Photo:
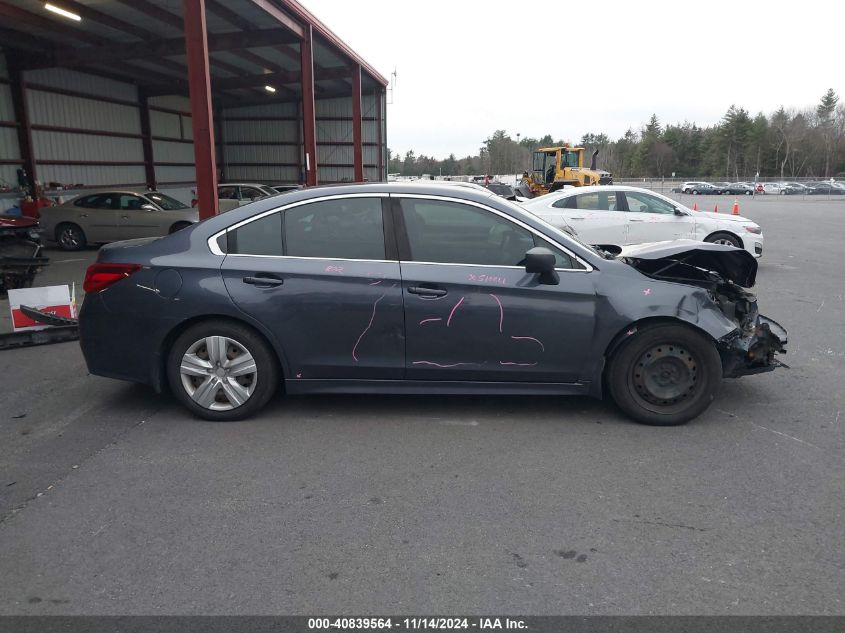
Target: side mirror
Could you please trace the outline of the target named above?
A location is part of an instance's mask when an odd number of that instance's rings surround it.
[[[532,274],[539,274],[539,283],[547,285],[557,285],[559,282],[559,277],[555,270],[556,257],[548,248],[542,247],[534,247],[526,252],[524,263],[526,272]]]
[[[158,211],[157,207],[151,204],[144,204],[140,207],[142,210],[149,211]]]
[[[688,214],[679,208],[675,207],[674,210],[674,215],[679,216],[684,216]]]

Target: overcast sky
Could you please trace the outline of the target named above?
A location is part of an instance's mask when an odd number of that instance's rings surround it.
[[[732,103],[751,111],[769,113],[781,105],[799,107],[815,105],[830,86],[845,98],[845,2],[828,0],[810,0],[804,3],[746,0],[695,2],[618,1],[584,2],[549,0],[526,2],[487,0],[301,0],[303,4],[387,78],[395,67],[398,73],[392,104],[387,107],[388,146],[395,152],[415,151],[440,158],[473,154],[497,128],[535,138],[547,134],[576,142],[586,132],[604,132],[616,139],[630,127],[639,129],[654,111],[663,123],[689,121],[704,125],[716,123]]]

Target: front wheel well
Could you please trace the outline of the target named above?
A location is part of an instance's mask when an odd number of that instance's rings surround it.
[[[284,390],[284,380],[285,374],[284,365],[276,348],[264,333],[246,321],[226,315],[206,314],[193,317],[179,323],[165,336],[158,350],[159,359],[154,368],[158,375],[153,376],[153,386],[157,392],[161,392],[167,387],[166,366],[168,355],[171,347],[178,337],[189,328],[199,323],[207,321],[227,321],[250,329],[266,343],[276,361],[278,371],[282,379],[281,389]]]
[[[675,325],[687,327],[692,330],[700,333],[713,342],[716,347],[717,341],[706,331],[686,321],[677,318],[661,316],[662,317],[647,317],[636,321],[621,329],[611,340],[605,350],[603,357],[603,363],[601,380],[602,392],[606,391],[606,377],[609,361],[613,356],[624,344],[630,337],[644,329],[661,325]]]
[[[703,241],[709,242],[715,238],[720,235],[726,235],[736,239],[739,243],[741,248],[745,248],[744,242],[741,236],[728,230],[719,230],[713,232],[705,237]]]

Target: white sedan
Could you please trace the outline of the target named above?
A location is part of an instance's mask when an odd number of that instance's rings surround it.
[[[580,239],[589,244],[622,246],[626,245],[680,239],[689,239],[730,245],[747,250],[756,257],[761,257],[763,249],[763,238],[761,227],[749,219],[738,215],[731,215],[729,206],[721,213],[694,211],[674,200],[646,189],[612,185],[572,188],[536,197],[521,204],[527,210],[560,229],[573,228]]]

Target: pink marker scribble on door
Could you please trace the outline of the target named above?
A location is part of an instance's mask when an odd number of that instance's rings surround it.
[[[465,362],[461,362],[449,364],[443,364],[435,362],[429,361],[419,360],[421,361],[413,361],[412,364],[415,365],[428,365],[435,366],[439,368],[450,368],[459,366],[464,365],[473,365],[477,363]]]
[[[496,295],[490,294],[491,297],[495,300],[498,305],[500,314],[499,323],[499,332],[502,333],[503,331],[503,308],[502,304],[500,300]]]
[[[447,320],[447,327],[449,327],[452,319],[457,309],[463,302],[465,298],[466,297],[461,297],[459,300],[452,309]]]
[[[376,281],[372,282],[368,285],[372,286],[381,284],[383,280],[378,280]]]
[[[382,294],[376,301],[373,306],[372,314],[368,324],[359,336],[352,350],[352,356],[355,362],[359,360],[356,353],[358,346],[366,333],[372,326],[374,319],[378,303],[387,295]]]
[[[511,339],[516,340],[529,340],[535,342],[540,345],[542,351],[544,352],[545,350],[543,343],[539,340],[533,337],[527,336],[511,336]]]
[[[529,363],[524,363],[509,361],[499,361],[499,364],[505,366],[505,365],[510,366],[528,367],[535,366],[539,363],[535,362]]]
[[[424,319],[419,322],[419,325],[422,325],[426,323],[442,321],[442,318],[437,317],[439,318],[430,318]]]

